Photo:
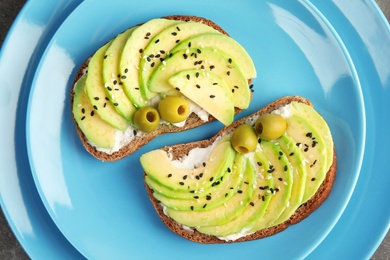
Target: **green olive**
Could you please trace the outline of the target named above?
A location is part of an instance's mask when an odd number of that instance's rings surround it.
[[[286,122],[285,118],[280,115],[276,114],[264,114],[259,117],[256,122],[254,127],[255,131],[260,138],[266,140],[273,140],[278,138],[283,135],[286,130],[287,126],[287,122]]]
[[[189,102],[185,99],[177,96],[168,96],[161,100],[158,106],[158,110],[162,119],[168,122],[173,123],[178,123],[183,121],[187,119],[190,113],[190,106]]]
[[[235,129],[231,138],[231,142],[233,147],[237,152],[245,154],[251,152],[255,150],[258,143],[258,138],[252,126],[245,124],[241,125]]]
[[[159,126],[160,118],[158,111],[154,108],[149,106],[145,106],[136,111],[134,115],[134,124],[142,131],[148,133],[152,131],[158,127]]]

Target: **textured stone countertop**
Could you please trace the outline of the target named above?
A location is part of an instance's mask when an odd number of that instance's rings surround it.
[[[1,210],[0,213],[0,259],[8,259],[17,260],[28,259],[28,257],[14,236],[5,219]],[[0,47],[13,21],[25,2],[24,0],[0,0]],[[381,260],[390,259],[390,235],[389,232],[371,259],[374,260]],[[389,21],[390,19],[390,0],[376,0],[376,1]]]

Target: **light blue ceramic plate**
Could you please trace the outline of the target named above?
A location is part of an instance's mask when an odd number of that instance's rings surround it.
[[[157,10],[134,10],[136,4],[128,3],[127,17],[119,19],[112,14],[99,19],[90,13],[83,19],[84,8],[103,8],[89,2],[85,3],[71,15],[53,38],[39,68],[32,93],[28,126],[37,131],[37,118],[32,111],[39,110],[52,121],[50,130],[40,129],[48,135],[43,144],[37,144],[40,134],[28,134],[31,146],[30,154],[38,189],[53,220],[75,247],[88,257],[125,253],[132,256],[156,256],[178,254],[199,257],[227,256],[231,257],[264,255],[276,258],[299,257],[309,254],[330,230],[345,206],[357,178],[364,142],[364,103],[367,116],[367,143],[363,166],[357,188],[348,207],[336,227],[311,255],[316,259],[329,254],[345,256],[370,256],[389,227],[389,208],[377,207],[386,201],[381,194],[389,183],[388,173],[378,170],[384,168],[384,160],[376,155],[383,145],[389,145],[389,139],[379,138],[390,129],[388,122],[381,123],[381,128],[375,127],[381,118],[388,117],[389,108],[386,102],[376,103],[372,101],[389,99],[389,54],[375,55],[375,49],[389,45],[389,31],[375,7],[368,1],[361,1],[353,8],[347,4],[336,6],[340,0],[330,3],[316,3],[331,25],[309,4],[292,4],[288,6],[278,3],[251,2],[247,17],[241,12],[247,8],[244,3],[220,7],[207,3],[211,9],[234,14],[231,20],[210,11],[189,8],[164,6]],[[68,91],[77,66],[103,42],[134,22],[171,13],[177,9],[186,14],[206,15],[224,27],[252,53],[260,74],[254,85],[257,89],[250,113],[280,95],[295,94],[304,95],[311,99],[330,124],[344,162],[330,198],[317,212],[303,222],[271,238],[234,245],[200,245],[184,241],[168,231],[159,221],[147,201],[137,160],[130,157],[119,163],[98,163],[83,151],[71,124]],[[16,235],[31,257],[52,258],[71,255],[75,258],[80,256],[68,243],[47,215],[31,180],[23,133],[26,103],[31,75],[42,53],[38,51],[32,57],[23,83],[10,76],[6,88],[12,99],[1,107],[1,118],[9,121],[16,116],[16,126],[0,130],[7,146],[0,149],[2,165],[8,165],[1,173],[1,191],[2,207]],[[16,53],[20,49],[13,48],[14,38],[9,37],[3,49],[0,70],[2,76],[12,74],[5,64],[7,53]],[[43,16],[49,12],[32,1],[28,6],[36,8],[25,8],[20,17],[30,14]],[[192,132],[198,134],[199,139],[212,135],[221,125],[215,124]],[[70,44],[69,31],[76,22],[83,37]],[[320,49],[313,54],[314,46],[322,42],[331,49],[319,59]],[[160,137],[159,142],[185,141],[190,134],[186,133],[176,138]],[[375,37],[362,29],[364,25],[356,22],[358,18],[375,30]],[[21,36],[21,32],[16,30],[21,23],[19,19],[10,33],[12,37]],[[328,68],[330,62],[333,71],[325,77],[325,71],[318,70],[319,63]],[[34,34],[43,43],[52,38],[50,34]],[[242,34],[248,31],[254,32],[255,42],[248,41]],[[242,21],[251,21],[251,28],[242,29],[236,18]],[[46,67],[51,66],[60,76],[51,78]],[[157,147],[157,142],[152,142],[143,151]],[[25,220],[31,223],[32,232],[27,232]],[[55,28],[61,23],[57,20],[47,24]],[[335,107],[344,96],[345,107]],[[108,14],[115,7],[103,7]],[[57,101],[44,98],[59,95]],[[18,216],[28,211],[23,221]],[[19,102],[18,114],[15,111],[18,96]],[[364,228],[353,223],[366,223]],[[63,6],[59,5],[56,10],[61,13]],[[357,15],[365,11],[364,19]],[[339,35],[332,33],[332,25]],[[361,91],[364,95],[364,102],[360,98]],[[44,102],[49,109],[41,108]],[[354,149],[347,149],[352,142]],[[118,6],[116,12],[124,12]],[[273,51],[267,55],[266,48]],[[56,91],[55,95],[45,91]],[[356,117],[347,120],[348,115]],[[261,25],[259,19],[267,23]],[[375,202],[368,199],[369,194]]]
[[[114,258],[133,255],[157,258],[163,250],[167,256],[179,257],[185,254],[190,258],[243,256],[249,256],[261,251],[265,257],[273,257],[277,251],[280,257],[294,256],[300,258],[311,252],[324,238],[339,218],[349,199],[359,174],[365,141],[365,123],[364,106],[359,80],[347,51],[334,31],[311,4],[303,2],[286,3],[275,1],[248,1],[226,4],[226,1],[199,1],[195,3],[150,1],[151,8],[144,8],[140,1],[115,1],[111,2],[94,0],[82,3],[64,22],[54,36],[42,58],[31,90],[27,118],[27,143],[31,166],[36,185],[47,210],[61,231],[75,247],[88,258]],[[162,136],[132,155],[120,161],[112,163],[98,161],[86,152],[78,139],[72,119],[69,98],[74,76],[80,66],[97,48],[128,27],[144,22],[152,18],[172,14],[184,14],[206,17],[216,22],[244,46],[253,58],[259,77],[253,81],[255,90],[251,107],[238,117],[254,112],[278,97],[289,95],[300,95],[310,99],[327,120],[332,130],[339,158],[339,174],[330,198],[322,207],[306,220],[282,233],[262,240],[230,245],[203,245],[190,242],[172,233],[161,223],[149,202],[143,183],[143,172],[139,162],[140,155],[149,150],[158,148],[165,144],[198,140],[210,137],[222,127],[217,122],[179,134]]]

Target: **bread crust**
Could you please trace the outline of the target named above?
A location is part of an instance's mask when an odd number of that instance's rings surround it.
[[[157,213],[164,224],[172,231],[182,237],[195,242],[208,244],[241,242],[259,239],[279,233],[289,227],[290,225],[298,223],[307,217],[319,207],[328,197],[331,192],[336,177],[337,163],[337,159],[335,145],[334,147],[333,162],[327,173],[326,177],[313,197],[299,207],[291,217],[286,221],[278,225],[268,228],[260,230],[252,234],[245,236],[233,241],[228,241],[222,240],[217,237],[201,233],[194,229],[191,231],[185,228],[165,214],[164,214],[162,205],[153,197],[153,190],[145,183],[145,187],[150,200]],[[172,154],[173,159],[178,159],[186,155],[194,148],[206,147],[210,145],[220,136],[226,134],[245,122],[248,119],[255,116],[269,113],[277,109],[294,101],[303,103],[312,106],[314,105],[308,100],[302,97],[296,96],[287,96],[276,100],[258,111],[235,122],[229,126],[225,127],[218,132],[215,136],[210,139],[184,144],[163,147],[161,149]]]
[[[150,133],[134,137],[134,139],[129,143],[116,152],[110,154],[100,151],[94,146],[89,143],[86,137],[81,130],[72,114],[74,124],[78,135],[85,149],[94,157],[102,161],[117,161],[131,154],[156,137],[165,133],[176,132],[181,132],[190,129],[195,128],[199,126],[216,120],[213,116],[209,115],[208,121],[202,121],[196,114],[192,113],[186,121],[185,125],[183,127],[179,127],[171,125],[160,125],[157,129]],[[218,25],[212,21],[199,16],[174,15],[162,17],[166,19],[174,20],[186,22],[191,21],[202,23],[211,27],[228,36],[230,35]],[[74,94],[73,88],[75,84],[84,74],[89,62],[90,56],[80,67],[75,77],[71,91],[70,96],[71,107],[73,106]],[[235,114],[237,114],[243,110],[241,109],[235,108]],[[249,85],[253,79],[248,79]]]

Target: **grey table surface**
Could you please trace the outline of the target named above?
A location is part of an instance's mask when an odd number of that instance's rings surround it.
[[[0,259],[7,259],[18,260],[29,259],[28,255],[25,252],[16,239],[5,218],[2,211],[0,211]],[[7,33],[15,18],[26,1],[22,0],[0,0],[0,46],[1,46]],[[377,250],[371,258],[373,260],[390,259],[390,233],[388,233]],[[375,0],[387,18],[390,21],[390,0]]]

